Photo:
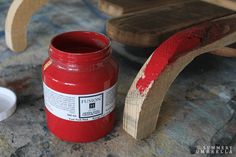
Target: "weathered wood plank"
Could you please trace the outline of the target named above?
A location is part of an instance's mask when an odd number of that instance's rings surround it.
[[[199,1],[195,1],[193,2],[176,4],[176,5],[161,8],[157,8],[145,11],[138,13],[130,14],[120,17],[114,18],[108,21],[107,26],[107,34],[113,39],[117,41],[131,46],[146,47],[155,47],[172,34],[178,31],[196,24],[209,20],[223,16],[228,15],[233,13],[233,11],[220,7],[214,5]]]
[[[104,12],[111,16],[116,16],[114,17],[120,16],[125,14],[134,12],[148,9],[161,6],[168,5],[176,3],[184,2],[184,0],[147,0],[125,0],[100,0],[99,3],[99,9]]]

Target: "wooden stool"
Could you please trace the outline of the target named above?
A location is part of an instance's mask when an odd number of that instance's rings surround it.
[[[223,48],[223,47],[236,42],[236,15],[226,16],[234,13],[234,11],[196,0],[184,1],[179,0],[173,1],[152,1],[147,2],[144,0],[130,0],[127,4],[125,0],[101,0],[99,5],[101,10],[112,16],[116,16],[107,22],[107,34],[113,39],[117,41],[131,46],[144,47],[151,47],[156,46],[162,43],[154,52],[150,58],[148,59],[139,72],[130,88],[126,98],[123,121],[123,128],[132,136],[137,139],[145,138],[155,130],[161,105],[168,90],[172,83],[181,71],[196,57],[204,53],[210,52],[221,56],[236,57],[236,50],[231,48]],[[231,0],[222,0],[220,4],[213,0],[202,0],[231,9],[236,10],[236,3]],[[168,39],[169,35],[173,35]],[[206,23],[199,25],[199,23]]]

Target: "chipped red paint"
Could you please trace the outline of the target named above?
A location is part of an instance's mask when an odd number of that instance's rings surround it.
[[[136,86],[136,87],[142,95],[146,88],[148,88],[152,81],[156,80],[158,77],[166,67],[169,64],[175,60],[180,56],[190,51],[198,48],[208,43],[208,44],[213,42],[220,38],[223,35],[228,33],[230,28],[227,28],[225,24],[222,23],[224,22],[212,22],[210,23],[205,23],[182,31],[177,33],[171,37],[158,47],[154,52],[148,64],[147,64],[142,77],[137,81]]]

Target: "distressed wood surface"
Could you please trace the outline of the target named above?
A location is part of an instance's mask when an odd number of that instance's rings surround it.
[[[27,46],[27,36],[28,24],[33,14],[46,3],[47,3],[48,0],[14,0],[11,5],[8,12],[5,25],[6,43],[11,50],[17,52],[24,51]]]
[[[235,134],[235,120],[236,90],[235,91],[236,84],[235,80],[236,76],[236,60],[232,58],[227,58],[210,55],[201,55],[184,70],[173,83],[164,100],[164,104],[161,109],[157,128],[152,135],[144,140],[135,140],[122,129],[122,121],[125,97],[132,82],[139,70],[140,66],[121,57],[117,51],[123,52],[123,49],[113,49],[113,56],[120,64],[120,70],[116,112],[117,112],[117,119],[116,126],[110,134],[96,142],[83,144],[80,143],[76,144],[63,142],[54,137],[48,130],[45,119],[44,104],[42,94],[41,71],[41,65],[48,55],[48,45],[52,37],[57,34],[67,31],[76,30],[84,30],[95,31],[105,33],[104,27],[106,20],[91,9],[90,5],[80,0],[52,0],[36,14],[32,18],[28,30],[28,42],[29,48],[22,53],[12,53],[6,46],[4,37],[4,22],[9,6],[12,1],[6,0],[0,0],[0,46],[0,86],[8,87],[12,89],[17,93],[18,101],[16,113],[8,119],[0,123],[0,157],[30,157],[34,156],[49,157],[77,157],[81,156],[90,157],[174,157],[178,156],[183,157],[201,157],[206,155],[196,153],[197,146],[231,143],[236,151],[236,145],[233,143]],[[113,42],[113,48],[120,46]],[[231,154],[226,157],[235,157],[235,154]]]
[[[155,47],[172,34],[178,31],[204,21],[209,20],[223,16],[228,15],[233,13],[233,11],[227,9],[203,2],[199,1],[195,1],[191,2],[187,2],[161,8],[152,9],[138,13],[129,14],[121,17],[114,18],[108,21],[107,26],[107,34],[113,39],[117,41],[131,46],[146,47]]]
[[[156,125],[163,100],[171,84],[182,70],[196,57],[204,53],[213,51],[236,42],[236,14],[225,19],[208,22],[177,33],[171,37],[157,48],[152,55],[146,62],[136,77],[126,97],[124,114],[123,127],[130,135],[137,139],[142,139],[148,136],[156,129]],[[234,57],[236,54],[234,50]]]
[[[164,5],[172,5],[172,4],[184,2],[184,0],[167,0],[169,1],[163,0],[127,0],[99,0],[99,9],[105,13],[111,16],[117,17],[125,14],[134,12],[148,9],[156,7],[160,7]]]

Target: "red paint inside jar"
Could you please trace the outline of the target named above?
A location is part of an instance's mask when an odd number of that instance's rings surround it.
[[[105,40],[102,39],[102,42],[100,37],[100,39],[92,39],[88,36],[90,36],[90,32],[86,32],[89,34],[81,34],[77,32],[73,32],[69,33],[63,34],[54,38],[52,42],[52,46],[56,48],[61,51],[71,53],[90,53],[95,52],[101,50],[106,47],[109,43]],[[76,37],[78,34],[79,38]]]
[[[110,40],[105,36],[101,34],[93,32],[69,32],[58,35],[52,41],[50,46],[49,57],[45,62],[43,69],[43,78],[44,84],[48,86],[51,89],[61,93],[76,95],[87,95],[102,92],[111,88],[116,84],[118,75],[118,65],[111,56]],[[114,111],[111,112],[103,117],[95,120],[83,121],[73,121],[64,119],[52,113],[46,108],[46,115],[48,127],[51,132],[60,139],[70,142],[89,142],[94,141],[104,136],[110,132],[114,126],[115,116]]]

